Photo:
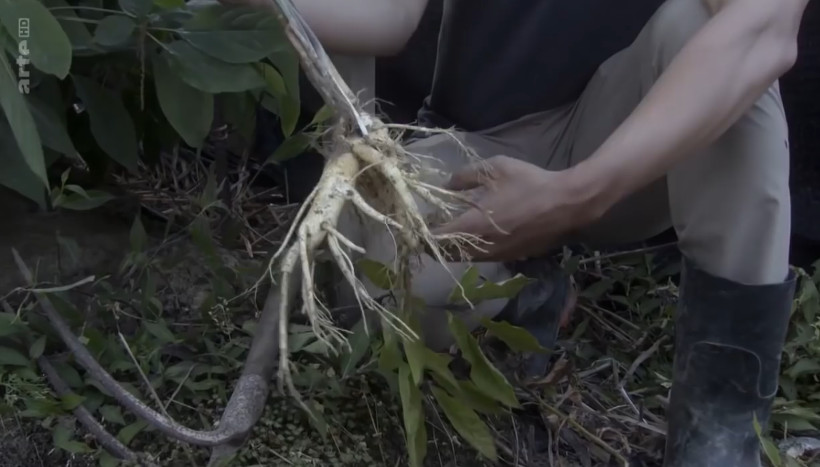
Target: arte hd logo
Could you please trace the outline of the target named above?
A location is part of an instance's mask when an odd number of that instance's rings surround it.
[[[30,63],[30,51],[28,45],[28,40],[30,36],[30,22],[29,18],[18,18],[18,56],[16,62],[18,66],[18,91],[23,94],[28,94],[30,91],[30,73],[29,69]]]

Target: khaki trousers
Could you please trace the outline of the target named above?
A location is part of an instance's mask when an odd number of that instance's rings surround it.
[[[787,125],[777,83],[773,84],[742,118],[706,150],[692,155],[662,178],[614,206],[600,221],[583,230],[577,240],[591,246],[609,246],[644,240],[674,226],[682,253],[699,267],[713,274],[749,285],[781,282],[787,276],[790,228],[789,155]],[[485,131],[458,134],[458,138],[484,158],[500,154],[523,159],[549,170],[563,170],[589,157],[633,110],[682,47],[710,17],[700,0],[668,0],[654,15],[631,46],[613,56],[601,65],[578,100],[571,105],[527,116]],[[414,276],[413,293],[425,300],[428,309],[420,316],[425,340],[436,349],[451,344],[445,313],[448,295],[469,264],[458,263],[439,265],[426,256]],[[348,217],[343,228],[367,249],[369,258],[389,264],[396,251],[391,237],[381,234],[385,228]],[[468,162],[465,154],[449,136],[437,135],[408,144],[409,151],[433,156],[433,163],[449,173]],[[507,299],[482,303],[474,310],[459,316],[474,328],[480,316],[493,317],[505,306]],[[487,280],[499,281],[510,277],[510,272],[500,263],[482,263],[476,265]]]

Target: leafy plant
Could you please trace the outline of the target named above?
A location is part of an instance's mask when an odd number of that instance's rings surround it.
[[[69,184],[75,199],[49,197],[48,169],[63,157],[93,171],[121,170],[134,171],[140,162],[150,162],[179,143],[201,149],[206,143],[216,114],[221,111],[228,122],[245,134],[253,133],[252,103],[260,103],[281,116],[283,134],[296,140],[303,150],[311,141],[295,128],[299,113],[297,58],[283,34],[283,28],[272,13],[257,8],[230,8],[214,2],[186,4],[183,0],[13,0],[5,0],[0,3],[0,41],[6,53],[0,54],[0,102],[3,110],[0,127],[4,164],[0,182],[44,206],[71,207],[79,198],[89,199]],[[103,201],[97,196],[93,205]]]

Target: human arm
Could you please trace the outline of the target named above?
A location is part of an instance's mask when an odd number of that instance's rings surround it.
[[[795,63],[800,20],[808,0],[705,0],[712,16],[678,53],[634,111],[588,159],[567,170],[555,172],[538,169],[522,162],[499,156],[488,161],[494,173],[489,175],[495,187],[482,197],[480,204],[492,213],[493,221],[508,233],[500,232],[475,208],[435,231],[441,233],[467,232],[493,242],[486,253],[474,255],[476,259],[507,260],[542,253],[562,240],[564,236],[596,221],[616,203],[662,176],[677,163],[715,141],[753,105],[771,84]],[[479,179],[479,171],[472,167],[454,174],[450,187],[457,190],[466,190],[490,184]]]
[[[802,15],[808,0],[704,0],[712,13],[711,19],[692,37],[671,62],[639,105],[590,158],[569,170],[567,174],[577,186],[587,187],[589,217],[594,218],[602,214],[618,201],[660,177],[681,160],[713,142],[741,117],[773,82],[793,66],[797,53],[797,35]]]
[[[325,48],[331,52],[349,55],[386,56],[398,53],[405,45],[416,29],[427,5],[427,0],[346,0],[342,2],[334,0],[292,0],[292,2]],[[274,0],[218,0],[225,5],[247,5],[273,9]]]

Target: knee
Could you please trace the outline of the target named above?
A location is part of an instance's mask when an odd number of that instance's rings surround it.
[[[667,0],[656,12],[649,22],[645,31],[651,49],[656,72],[658,75],[668,65],[685,45],[710,18],[710,12],[701,0]]]

